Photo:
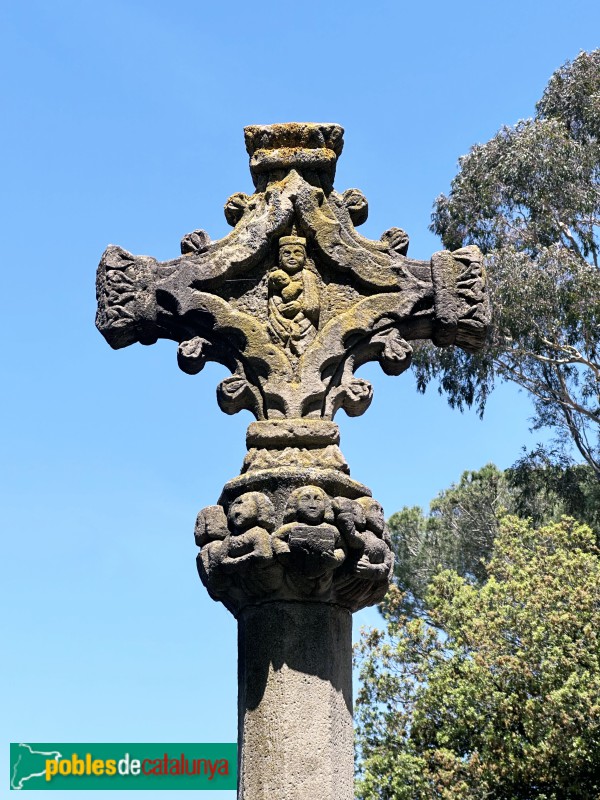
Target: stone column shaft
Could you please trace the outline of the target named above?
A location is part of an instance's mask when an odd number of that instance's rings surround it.
[[[238,800],[347,800],[353,796],[352,645],[352,623],[350,610],[326,603],[275,602],[245,608],[238,618],[238,669],[239,757]]]

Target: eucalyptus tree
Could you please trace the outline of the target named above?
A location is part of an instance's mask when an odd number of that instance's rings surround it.
[[[572,443],[600,480],[599,419],[600,415],[600,50],[583,52],[554,72],[536,108],[535,117],[501,129],[488,143],[475,145],[459,162],[459,170],[447,195],[441,194],[435,202],[431,228],[450,250],[475,243],[484,251],[495,309],[488,350],[480,356],[467,356],[454,348],[436,353],[430,348],[422,348],[416,358],[418,384],[423,391],[431,378],[437,378],[451,405],[477,404],[481,413],[496,379],[510,380],[530,393],[535,406],[534,428],[550,427],[566,451]]]

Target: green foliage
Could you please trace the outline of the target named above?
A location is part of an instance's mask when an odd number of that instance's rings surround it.
[[[440,567],[451,568],[471,581],[483,581],[486,575],[484,561],[489,558],[498,529],[498,516],[510,502],[505,475],[491,463],[476,472],[468,471],[463,473],[458,484],[440,492],[430,505],[430,513],[426,516],[420,507],[406,507],[391,516],[388,521],[395,557],[395,582],[404,592],[405,609],[411,613],[423,613],[423,600],[430,580]]]
[[[504,517],[483,585],[473,585],[450,570],[435,577],[427,602],[436,631],[424,621],[403,615],[401,593],[394,587],[386,605],[387,632],[373,631],[364,634],[359,653],[362,686],[357,699],[357,736],[359,760],[357,795],[362,800],[589,800],[600,796],[600,556],[591,529],[567,518],[539,529],[515,517]]]
[[[596,532],[600,546],[600,485],[592,468],[586,464],[574,465],[560,459],[560,454],[548,454],[545,450],[539,449],[522,458],[504,473],[510,500],[508,506],[511,512],[531,519],[535,525],[557,520],[563,515],[571,516],[588,525]]]
[[[503,514],[510,513],[530,518],[536,526],[558,520],[563,515],[572,516],[600,532],[600,485],[591,466],[560,463],[558,456],[549,458],[544,451],[538,451],[523,458],[504,473],[491,463],[477,471],[464,471],[458,483],[439,493],[432,502],[427,516],[420,507],[405,507],[391,516],[388,521],[395,557],[395,582],[403,592],[403,608],[410,615],[426,615],[424,600],[429,582],[441,568],[451,569],[472,583],[482,583],[488,578],[485,563],[490,559],[499,527],[499,519]]]
[[[581,54],[554,73],[537,107],[536,117],[501,129],[487,144],[477,145],[459,161],[460,171],[452,182],[450,194],[437,197],[431,225],[449,250],[475,243],[485,252],[494,310],[489,346],[480,357],[422,346],[415,357],[418,385],[423,390],[434,377],[454,407],[477,403],[481,412],[497,378],[513,381],[531,394],[536,410],[534,427],[552,427],[561,445],[574,445],[600,478],[599,420],[600,415],[600,50]]]

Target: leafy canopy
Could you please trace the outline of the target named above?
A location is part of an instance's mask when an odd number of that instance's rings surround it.
[[[494,310],[489,347],[481,356],[468,356],[453,349],[438,351],[423,345],[416,356],[417,381],[422,391],[433,377],[438,379],[452,406],[477,403],[481,412],[497,378],[513,381],[531,394],[536,412],[534,427],[551,427],[562,446],[574,446],[600,478],[599,422],[600,409],[600,50],[581,54],[553,74],[536,109],[535,117],[501,129],[488,143],[474,146],[459,162],[460,169],[447,196],[442,193],[435,202],[431,227],[449,250],[476,243],[485,253]]]
[[[405,507],[391,516],[388,522],[396,559],[394,581],[403,593],[403,608],[410,615],[428,615],[424,600],[430,581],[441,568],[452,569],[472,583],[483,583],[487,578],[486,562],[490,559],[499,529],[499,514],[508,513],[530,518],[536,526],[559,520],[562,515],[572,516],[600,531],[600,486],[591,467],[585,464],[575,465],[559,463],[557,457],[549,458],[544,451],[537,451],[521,459],[511,468],[503,472],[491,463],[477,471],[464,471],[458,483],[439,493],[431,502],[428,515],[420,507]]]
[[[569,518],[537,529],[516,517],[503,519],[483,585],[473,585],[452,571],[441,572],[432,583],[428,603],[435,629],[422,620],[404,616],[399,590],[392,590],[386,609],[388,632],[371,631],[363,637],[359,655],[362,684],[357,701],[357,739],[360,760],[356,795],[363,800],[548,800],[588,800],[600,796],[600,555],[591,530]]]

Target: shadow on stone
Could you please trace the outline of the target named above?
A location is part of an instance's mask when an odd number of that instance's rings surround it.
[[[245,608],[238,620],[240,703],[249,711],[259,707],[270,683],[277,683],[286,670],[301,674],[310,682],[310,677],[329,683],[334,692],[341,693],[348,711],[352,711],[351,631],[352,627],[351,614],[347,609],[324,603],[275,602]]]

